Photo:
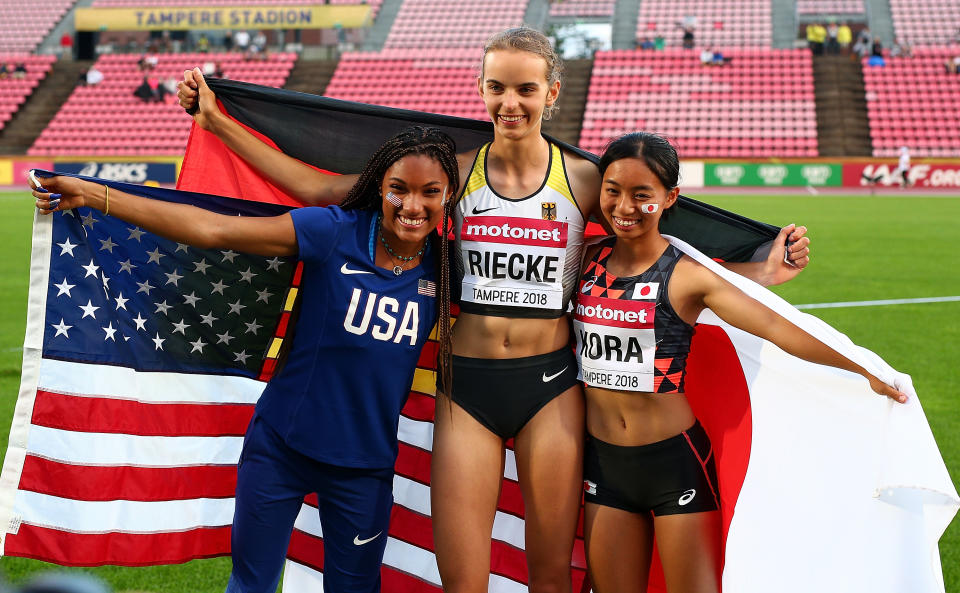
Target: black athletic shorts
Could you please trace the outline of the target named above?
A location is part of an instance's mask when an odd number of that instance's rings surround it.
[[[588,435],[585,445],[584,460],[584,480],[585,502],[617,508],[636,513],[652,513],[657,516],[663,515],[711,511],[719,509],[719,495],[715,465],[709,438],[697,421],[691,428],[669,439],[645,445],[627,447],[610,444]]]
[[[577,362],[572,349],[565,347],[554,352],[536,356],[508,359],[487,359],[452,356],[453,384],[451,399],[492,432],[505,440],[514,437],[541,408],[563,392],[577,384]]]

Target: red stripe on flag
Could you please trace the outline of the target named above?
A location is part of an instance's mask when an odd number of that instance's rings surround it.
[[[82,432],[118,433],[145,436],[243,436],[254,411],[254,404],[159,404],[98,397],[81,397],[38,390],[33,412],[32,423],[40,426]]]
[[[414,420],[432,422],[434,418],[435,398],[412,390],[402,410],[403,416]]]
[[[120,466],[97,466],[75,465],[27,455],[24,462],[19,489],[70,499],[89,501],[127,500],[138,501],[153,501],[184,500],[196,498],[229,498],[234,496],[236,481],[236,465],[159,468]]]
[[[424,345],[421,351],[417,366],[422,368],[426,368],[432,370],[436,370],[437,354],[439,345],[437,341],[433,340],[428,340]]]
[[[115,532],[94,534],[69,532],[22,523],[17,534],[7,535],[4,551],[8,555],[37,559],[65,566],[97,566],[106,565],[139,566],[182,563],[193,559],[227,555],[230,550],[230,526],[198,528],[180,532],[142,534]]]

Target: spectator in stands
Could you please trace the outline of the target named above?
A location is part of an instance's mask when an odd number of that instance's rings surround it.
[[[839,54],[839,47],[838,36],[839,28],[836,22],[830,22],[826,28],[826,45],[825,50],[828,55],[835,55]]]
[[[72,57],[73,37],[70,33],[66,32],[60,37],[60,54],[69,59]]]
[[[864,27],[858,34],[856,42],[853,47],[853,52],[862,59],[872,54],[873,50],[873,37],[869,27]]]
[[[837,31],[837,42],[842,53],[847,55],[851,42],[852,44],[852,32],[849,26],[846,22],[841,22]]]
[[[201,33],[197,41],[197,51],[200,53],[208,53],[210,44],[209,39],[205,33]]]
[[[701,65],[708,66],[713,64],[713,59],[714,53],[711,48],[708,46],[701,51],[700,55],[700,59]]]
[[[77,86],[86,86],[86,77],[89,70],[85,68],[80,71],[77,78],[76,83]]]
[[[910,44],[905,41],[895,39],[893,46],[890,53],[891,57],[912,57],[912,48]]]
[[[882,43],[879,39],[875,39],[871,51],[871,56],[876,56],[883,57],[884,53],[884,48]]]
[[[951,59],[948,59],[945,65],[946,70],[948,74],[960,74],[960,54]]]
[[[645,37],[639,44],[638,48],[642,50],[650,50],[655,49],[655,45],[653,41],[649,37]]]
[[[911,165],[911,161],[909,149],[907,146],[901,146],[897,169],[894,173],[894,177],[899,175],[901,189],[913,184],[908,175]]]
[[[224,33],[223,42],[224,50],[227,52],[232,52],[234,42],[233,38],[233,34],[231,30],[227,29]]]
[[[267,57],[267,41],[266,36],[263,31],[258,31],[253,37],[248,50],[245,54],[245,58],[249,60],[254,59],[265,60]]]
[[[14,68],[12,76],[15,78],[21,79],[25,78],[27,73],[27,69],[25,63],[21,61],[22,62],[17,62]]]
[[[733,58],[728,57],[724,56],[721,50],[717,49],[718,50],[713,51],[712,60],[712,64],[716,66],[722,66],[730,63]]]
[[[86,86],[95,86],[101,83],[104,79],[104,74],[100,71],[94,66],[90,67],[87,71],[86,76]]]
[[[665,50],[666,41],[662,34],[657,34],[654,39],[654,49],[660,51]]]
[[[237,50],[242,53],[246,53],[251,40],[250,34],[245,30],[238,30],[233,36],[233,42]]]
[[[5,63],[0,63],[0,80],[5,79],[7,78],[10,72],[8,65],[4,62]]]
[[[821,24],[817,23],[809,23],[806,28],[806,36],[809,47],[814,56],[824,55],[824,46],[827,35],[825,27]]]
[[[162,100],[162,97],[160,93],[160,83],[158,77],[152,77],[144,76],[142,82],[135,90],[133,94],[145,102],[158,102]]]
[[[694,32],[693,28],[688,26],[683,27],[682,47],[686,49],[690,49],[694,48],[695,43]]]

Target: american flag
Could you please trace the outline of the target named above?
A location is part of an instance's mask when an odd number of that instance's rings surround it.
[[[297,261],[290,258],[267,258],[223,250],[203,250],[173,242],[85,207],[37,218],[35,223],[29,313],[20,397],[1,482],[9,492],[1,509],[8,526],[3,552],[70,565],[122,564],[133,565],[173,562],[228,553],[236,463],[245,430],[263,386],[261,375],[272,366],[268,351],[275,343],[278,326],[286,317],[288,293],[297,276]],[[230,215],[279,214],[289,208],[111,183],[115,188],[155,198],[194,203]]]

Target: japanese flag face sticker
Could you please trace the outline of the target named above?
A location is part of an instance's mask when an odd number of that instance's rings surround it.
[[[655,203],[650,203],[641,205],[641,212],[648,214],[652,214],[657,212],[659,208],[659,204]]]

